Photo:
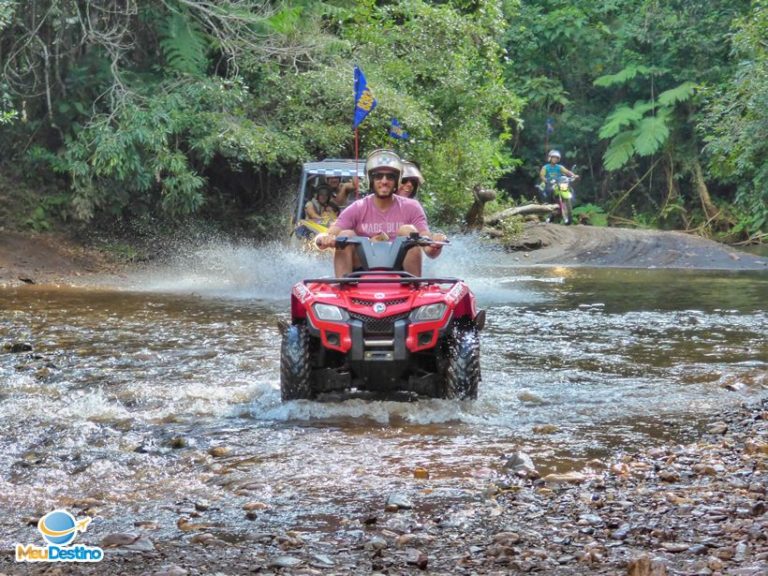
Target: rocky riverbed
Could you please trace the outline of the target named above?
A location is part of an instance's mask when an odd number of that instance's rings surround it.
[[[124,532],[105,535],[91,542],[105,548],[105,560],[95,565],[15,565],[8,557],[0,563],[1,574],[215,575],[264,574],[501,574],[536,573],[566,575],[600,574],[640,576],[683,575],[729,575],[756,576],[768,573],[768,400],[722,415],[722,420],[710,423],[697,441],[688,444],[660,446],[645,452],[618,454],[604,461],[590,461],[583,469],[541,476],[529,456],[520,451],[488,463],[487,477],[470,479],[454,496],[436,502],[428,497],[434,486],[428,469],[414,468],[411,489],[382,495],[359,517],[330,519],[339,529],[322,533],[289,529],[269,533],[248,528],[251,521],[268,512],[270,504],[253,500],[243,506],[240,529],[217,527],[209,502],[179,502],[177,532],[172,538],[154,536],[157,526],[147,521]],[[101,503],[89,500],[66,503],[77,517],[99,509]],[[209,453],[209,467],[226,460],[229,451],[224,446]]]

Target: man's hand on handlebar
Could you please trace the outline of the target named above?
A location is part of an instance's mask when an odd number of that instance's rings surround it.
[[[448,243],[447,236],[441,233],[432,233],[431,236],[431,240],[436,243],[424,247],[424,252],[427,256],[431,258],[435,258],[440,255],[443,245],[437,243]]]
[[[316,236],[315,242],[319,249],[323,249],[332,248],[336,246],[336,236],[328,233],[324,233]]]

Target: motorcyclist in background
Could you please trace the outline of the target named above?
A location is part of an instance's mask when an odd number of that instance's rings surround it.
[[[574,179],[580,177],[560,164],[561,155],[558,150],[552,149],[548,155],[548,163],[542,167],[539,174],[541,182],[538,187],[540,194],[540,198],[542,202],[546,202],[552,198],[553,183],[557,181],[560,176],[564,175]]]

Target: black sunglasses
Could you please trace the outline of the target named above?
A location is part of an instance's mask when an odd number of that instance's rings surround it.
[[[396,174],[379,172],[380,173],[375,173],[371,175],[372,180],[377,181],[384,179],[389,179],[387,180],[396,181],[398,176],[394,175]]]

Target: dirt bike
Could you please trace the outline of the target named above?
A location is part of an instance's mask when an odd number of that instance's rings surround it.
[[[480,377],[480,355],[479,332],[485,324],[485,311],[477,308],[475,297],[465,282],[457,278],[416,277],[402,270],[407,250],[434,245],[445,245],[415,234],[407,237],[397,237],[392,241],[376,242],[364,237],[336,237],[336,249],[355,245],[362,268],[343,277],[306,279],[293,286],[291,296],[291,322],[281,325],[281,396],[283,401],[314,398],[325,392],[365,391],[390,394],[404,392],[437,398],[476,399]]]
[[[558,213],[563,224],[568,225],[572,224],[572,215],[573,207],[572,205],[574,193],[570,183],[578,177],[570,177],[563,175],[555,179],[551,179],[548,184],[548,188],[552,190],[553,195],[558,205]]]

